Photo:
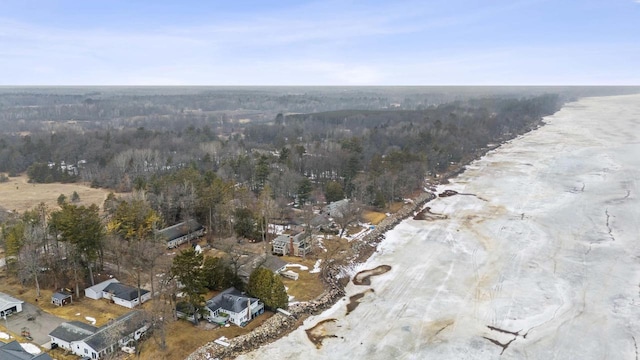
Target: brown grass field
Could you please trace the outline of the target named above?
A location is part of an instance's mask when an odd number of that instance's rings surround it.
[[[0,183],[0,207],[9,210],[16,211],[21,213],[25,211],[33,208],[42,202],[46,204],[49,209],[54,209],[58,207],[57,202],[58,197],[63,193],[69,200],[75,190],[79,195],[80,201],[76,204],[83,205],[89,205],[94,203],[101,207],[109,191],[105,189],[95,189],[90,187],[84,183],[72,183],[64,184],[60,183],[40,184],[29,183],[27,175],[23,174],[19,176],[10,178],[8,182]]]
[[[316,259],[315,257],[309,257],[305,259],[291,256],[284,256],[280,259],[288,263],[304,265],[308,267],[308,270],[300,270],[299,268],[293,267],[288,269],[299,274],[298,280],[293,280],[282,277],[283,284],[288,288],[287,294],[295,297],[291,301],[308,301],[313,299],[320,295],[324,290],[324,286],[319,276],[319,273],[310,273],[309,271],[313,269]]]

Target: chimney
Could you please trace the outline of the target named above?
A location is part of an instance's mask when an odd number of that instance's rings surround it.
[[[290,254],[293,255],[294,253],[294,247],[293,240],[293,236],[289,236],[289,242],[290,250]]]

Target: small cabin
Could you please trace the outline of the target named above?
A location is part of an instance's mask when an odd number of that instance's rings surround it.
[[[62,306],[67,305],[72,303],[72,294],[68,292],[64,291],[60,291],[54,293],[51,298],[51,303],[54,305],[58,306]]]

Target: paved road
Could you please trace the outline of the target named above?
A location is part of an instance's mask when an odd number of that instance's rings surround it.
[[[33,342],[41,346],[47,344],[49,340],[48,334],[59,325],[66,320],[45,312],[35,306],[25,302],[23,305],[23,311],[19,313],[15,313],[8,317],[4,325],[8,326],[8,329],[16,334],[20,335],[23,327],[26,327],[30,330]],[[29,318],[33,318],[33,320],[28,320]]]

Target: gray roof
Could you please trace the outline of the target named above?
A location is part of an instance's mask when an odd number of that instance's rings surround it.
[[[323,212],[327,214],[332,217],[339,216],[340,216],[343,209],[349,204],[349,200],[347,199],[341,199],[343,200],[335,201],[327,205],[323,208]]]
[[[67,292],[61,291],[62,292],[57,292],[52,295],[52,299],[64,300],[64,299],[72,297],[72,294]]]
[[[304,231],[296,234],[282,234],[277,237],[273,240],[273,243],[281,243],[288,244],[291,238],[293,239],[293,243],[297,244],[301,242],[303,240],[310,236],[309,232]]]
[[[100,292],[104,290],[108,285],[115,282],[120,282],[115,278],[111,278],[87,288],[84,290],[90,289],[96,292]]]
[[[128,313],[116,319],[111,323],[99,328],[95,334],[91,335],[84,340],[85,343],[97,352],[104,350],[117,343],[121,339],[133,333],[137,330],[145,326],[146,322],[147,322],[142,311],[137,310]]]
[[[108,285],[102,291],[110,293],[114,296],[126,300],[130,301],[138,298],[138,288],[130,286],[117,282],[113,282]],[[150,291],[144,289],[140,289],[140,295],[142,296]]]
[[[53,360],[47,353],[31,354],[22,348],[18,341],[13,341],[5,344],[0,341],[0,359],[5,360]]]
[[[52,331],[48,335],[67,342],[78,341],[83,339],[97,332],[98,328],[89,324],[83,323],[79,321],[73,321],[67,322],[61,324]]]
[[[276,256],[267,256],[264,260],[264,262],[260,265],[263,267],[272,271],[273,272],[280,270],[287,265],[287,262],[283,260]]]
[[[193,220],[188,220],[169,227],[163,229],[157,232],[159,235],[164,237],[167,242],[179,238],[183,236],[203,229],[203,226],[196,221],[192,219]]]
[[[247,279],[253,271],[259,266],[263,267],[272,271],[273,272],[280,270],[288,264],[277,256],[259,256],[254,256],[254,257],[246,263],[241,266],[238,271],[238,275]]]
[[[210,310],[214,311],[218,309],[224,310],[236,313],[239,313],[247,309],[247,304],[249,300],[252,304],[258,301],[258,298],[253,298],[246,296],[238,290],[232,287],[225,290],[216,296],[206,302],[206,305]]]
[[[4,293],[0,293],[0,310],[4,310],[5,308],[9,307],[9,305],[17,303],[24,303],[24,301],[20,300],[9,295]]]

